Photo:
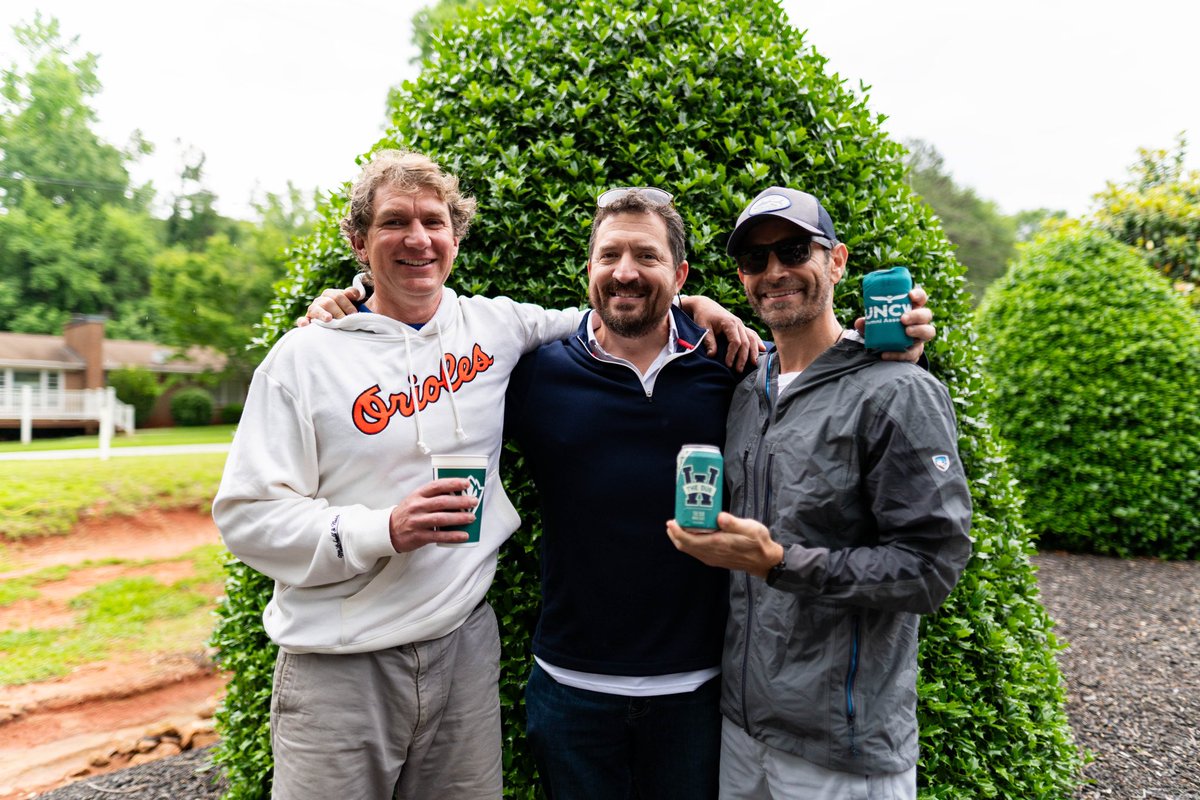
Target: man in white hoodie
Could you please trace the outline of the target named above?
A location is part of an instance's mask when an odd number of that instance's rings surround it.
[[[520,355],[574,332],[583,318],[580,310],[553,311],[503,298],[461,297],[444,285],[476,205],[433,161],[417,154],[383,150],[363,168],[341,228],[373,280],[375,292],[356,314],[291,330],[277,343],[256,371],[213,510],[225,543],[240,560],[275,580],[275,592],[264,614],[265,630],[280,649],[274,677],[271,718],[275,798],[498,798],[501,794],[501,737],[498,689],[499,640],[495,616],[484,599],[495,572],[497,549],[520,523],[497,475],[504,393]],[[486,454],[489,464],[482,510],[462,494],[465,479],[432,480],[431,454]],[[428,547],[467,539],[460,527],[482,512],[481,542],[475,548]]]

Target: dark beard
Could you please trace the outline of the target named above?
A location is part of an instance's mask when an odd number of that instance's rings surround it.
[[[659,310],[648,303],[645,311],[635,316],[612,311],[612,302],[619,302],[620,298],[613,297],[607,290],[611,288],[611,284],[602,291],[597,291],[598,297],[592,298],[594,308],[606,327],[616,335],[629,339],[639,338],[652,332],[663,322],[665,309]],[[621,288],[645,288],[640,286],[632,287],[627,285]]]
[[[832,294],[832,285],[823,288],[815,302],[806,302],[798,307],[788,310],[770,310],[764,311],[763,303],[756,298],[749,300],[751,306],[758,317],[772,330],[786,330],[807,325],[822,316],[825,308],[828,304]]]

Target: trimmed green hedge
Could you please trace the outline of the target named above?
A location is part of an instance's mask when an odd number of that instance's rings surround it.
[[[851,252],[851,272],[836,294],[840,316],[848,322],[858,315],[860,276],[882,266],[907,264],[934,297],[941,335],[929,352],[933,370],[949,387],[959,413],[962,451],[974,494],[976,553],[960,585],[940,613],[924,620],[919,683],[923,798],[1057,798],[1071,795],[1079,764],[1064,711],[1064,694],[1050,622],[1039,602],[1016,487],[982,406],[983,383],[961,269],[935,219],[905,186],[902,148],[884,135],[863,98],[849,91],[770,0],[734,0],[718,8],[698,0],[504,0],[469,7],[454,25],[434,34],[434,52],[419,78],[391,94],[392,125],[381,146],[400,146],[426,153],[460,176],[481,207],[449,283],[462,293],[499,294],[556,306],[585,303],[585,241],[597,193],[616,185],[656,185],[673,192],[691,233],[689,291],[705,294],[751,317],[722,245],[739,211],[760,189],[777,182],[821,194]],[[509,452],[504,465],[507,486],[526,523],[505,549],[491,596],[505,638],[501,692],[505,716],[506,796],[535,797],[533,766],[523,746],[522,689],[530,661],[528,639],[537,611],[537,518],[530,484],[518,457]],[[244,668],[218,717],[223,737],[218,756],[235,781],[234,797],[263,797],[267,786],[265,682],[270,651],[246,632],[244,610],[265,604],[270,584],[234,566],[227,610],[215,638],[227,665]],[[276,339],[322,287],[345,284],[355,270],[352,256],[337,235],[338,200],[331,203],[314,233],[294,251],[289,271],[265,323],[264,341]]]
[[[175,424],[182,426],[203,426],[212,424],[213,419],[214,403],[212,396],[207,390],[197,387],[181,389],[170,398],[170,411]]]
[[[1100,231],[1071,224],[1047,231],[1026,247],[1006,275],[991,288],[978,312],[980,334],[994,388],[991,404],[1001,435],[1012,443],[1012,464],[1027,492],[1026,519],[1044,546],[1124,556],[1143,554],[1172,558],[1194,558],[1200,551],[1200,321],[1181,295],[1134,250]]]

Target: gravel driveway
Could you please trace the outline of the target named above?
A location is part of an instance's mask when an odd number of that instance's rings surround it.
[[[1069,685],[1069,714],[1078,744],[1091,752],[1095,759],[1084,769],[1088,782],[1076,795],[1077,800],[1200,800],[1200,562],[1161,562],[1148,559],[1121,560],[1094,556],[1044,553],[1035,557],[1044,604],[1058,624],[1057,634],[1070,645],[1058,656]],[[196,751],[91,779],[41,795],[42,800],[85,800],[120,797],[130,800],[217,800],[222,791],[210,783],[214,771],[207,771],[207,751]]]
[[[1078,744],[1091,751],[1095,759],[1083,772],[1089,781],[1076,796],[1091,799],[1200,800],[1200,562],[1163,562],[1147,559],[1124,560],[1076,554],[1042,553],[1035,558],[1044,605],[1058,624],[1056,632],[1069,646],[1058,656],[1069,687],[1068,712]]]

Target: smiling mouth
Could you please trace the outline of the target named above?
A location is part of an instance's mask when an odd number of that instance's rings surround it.
[[[418,267],[428,266],[435,263],[436,259],[397,259],[397,263],[405,266]]]
[[[799,287],[792,288],[760,293],[760,297],[764,300],[768,300],[781,299],[799,295],[805,294],[805,290]]]

